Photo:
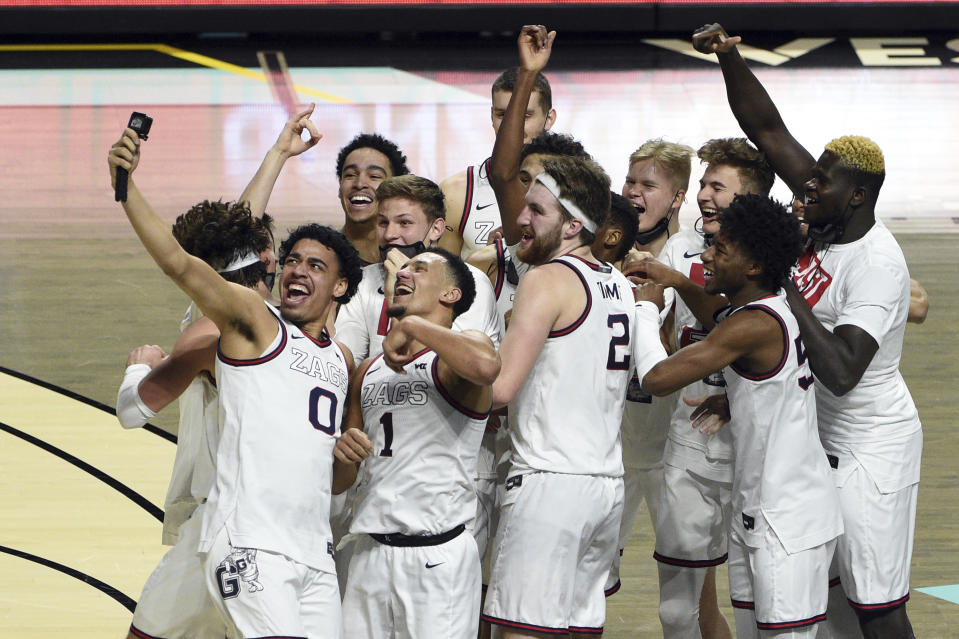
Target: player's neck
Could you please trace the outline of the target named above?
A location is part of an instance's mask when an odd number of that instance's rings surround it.
[[[777,291],[771,291],[762,287],[755,283],[749,282],[734,294],[729,296],[730,305],[734,309],[739,308],[760,299],[775,295]]]
[[[871,209],[857,211],[851,215],[849,221],[845,224],[843,232],[836,244],[845,244],[854,242],[864,237],[875,224],[875,212]]]
[[[357,250],[361,259],[369,264],[382,262],[376,235],[376,219],[375,217],[363,222],[356,222],[347,218],[342,228],[342,232],[350,241]]]
[[[646,244],[640,244],[638,241],[635,245],[635,248],[640,251],[644,251],[649,253],[655,257],[658,257],[662,251],[669,236],[669,233],[664,232],[658,237]]]
[[[333,303],[332,300],[324,309],[320,316],[312,319],[301,324],[296,324],[301,331],[316,340],[320,340],[323,336],[324,330],[327,324],[327,320]]]
[[[564,255],[574,255],[595,263],[599,262],[592,253],[590,245],[580,244],[578,238],[574,238],[570,240],[564,241],[549,259],[552,260]]]

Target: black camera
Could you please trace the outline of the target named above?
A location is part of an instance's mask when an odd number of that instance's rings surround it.
[[[152,118],[142,113],[137,112],[133,112],[128,123],[128,127],[134,130],[142,140],[147,140],[149,132],[153,122]]]
[[[147,140],[153,122],[152,118],[142,113],[134,112],[131,115],[127,126],[135,131],[141,140]],[[117,168],[116,176],[115,195],[115,201],[121,202],[125,202],[127,198],[128,176],[128,170],[121,168]]]

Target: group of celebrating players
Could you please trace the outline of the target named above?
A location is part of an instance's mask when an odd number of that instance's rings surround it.
[[[336,168],[345,220],[341,231],[312,223],[293,229],[274,255],[272,220],[264,211],[284,163],[320,142],[309,108],[290,119],[237,203],[203,201],[178,218],[172,230],[151,208],[133,179],[143,146],[130,128],[109,151],[109,166],[131,174],[124,211],[149,254],[193,300],[172,353],[147,345],[132,351],[116,403],[123,427],[139,427],[178,397],[181,414],[177,454],[165,508],[164,543],[172,546],[143,588],[128,636],[144,638],[301,637],[469,637],[497,632],[502,637],[602,635],[606,598],[619,588],[619,560],[643,500],[653,523],[660,592],[659,613],[665,637],[728,637],[729,629],[716,603],[714,568],[727,561],[737,636],[911,637],[906,611],[922,439],[918,414],[898,369],[907,317],[924,317],[925,301],[893,237],[873,212],[885,172],[882,151],[868,138],[848,136],[831,141],[817,161],[791,136],[771,100],[721,27],[709,24],[692,35],[697,50],[718,55],[731,108],[748,138],[709,139],[699,150],[655,138],[632,153],[622,195],[610,193],[610,178],[574,138],[549,132],[556,116],[543,74],[556,35],[541,26],[524,26],[519,38],[520,67],[502,73],[492,88],[495,145],[490,159],[438,184],[410,173],[398,145],[376,134],[360,134],[339,152]],[[706,164],[697,198],[702,216],[694,228],[679,230],[678,213],[688,188],[693,154]],[[777,174],[796,193],[802,219],[768,196]]]

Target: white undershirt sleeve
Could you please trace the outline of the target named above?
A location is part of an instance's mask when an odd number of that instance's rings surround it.
[[[117,417],[122,426],[127,429],[140,427],[157,414],[141,400],[138,391],[139,385],[151,370],[150,366],[141,363],[131,365],[126,368],[125,375],[118,392],[117,401]]]
[[[632,339],[633,357],[635,362],[638,379],[642,382],[649,371],[657,364],[668,357],[660,338],[661,317],[659,308],[653,303],[648,301],[637,302],[635,307]]]

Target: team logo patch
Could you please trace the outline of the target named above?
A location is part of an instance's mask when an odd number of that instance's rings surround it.
[[[231,548],[231,552],[217,566],[215,573],[221,596],[225,599],[233,598],[239,595],[241,581],[247,584],[249,593],[254,593],[265,589],[258,580],[259,572],[256,560],[256,549],[244,548]]]
[[[814,307],[821,298],[833,280],[832,276],[822,268],[821,260],[816,253],[813,246],[810,246],[798,261],[798,265],[793,277],[796,286],[806,300],[810,307]]]

